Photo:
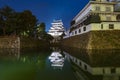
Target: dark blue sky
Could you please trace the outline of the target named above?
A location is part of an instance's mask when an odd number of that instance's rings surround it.
[[[39,21],[40,22],[45,22],[46,26],[46,30],[48,31],[51,26],[51,21],[52,23],[54,19],[62,19],[64,24],[64,27],[68,28],[70,27],[70,23],[72,19],[76,16],[81,9],[87,4],[89,0],[0,0],[0,7],[2,7],[6,5],[7,5],[14,9],[15,11],[19,11],[20,12],[24,10],[28,10],[32,11],[33,15],[35,15]]]

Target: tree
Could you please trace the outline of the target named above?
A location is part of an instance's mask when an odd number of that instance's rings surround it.
[[[46,25],[45,27],[45,22],[44,24],[43,22],[39,24],[36,29],[36,33],[37,37],[42,38],[44,38],[42,37],[46,34],[45,29]]]
[[[45,30],[46,29],[45,22],[44,24],[43,22],[39,24],[36,29],[36,34],[37,38],[47,41],[51,41],[53,38],[51,35],[47,34]]]
[[[37,27],[37,31],[40,32],[45,32],[45,26],[46,28],[45,23],[41,22],[43,23],[40,23]]]
[[[1,22],[0,20],[1,24],[1,27],[3,31],[3,34],[6,35],[7,29],[8,28],[10,27],[11,18],[12,18],[14,13],[15,13],[13,9],[8,6],[6,6],[0,9],[0,18]]]
[[[34,26],[36,25],[37,21],[36,17],[33,15],[31,11],[27,10],[26,10],[22,12],[16,12],[11,8],[8,6],[4,6],[6,7],[0,8],[0,31],[2,29],[3,34],[5,35],[9,35],[14,33],[15,34],[20,35],[24,35],[24,33],[28,35],[29,36],[31,36],[33,34],[34,30]]]
[[[3,30],[2,29],[3,23],[3,19],[1,15],[0,16],[0,35],[1,35]]]
[[[17,32],[21,34],[19,35],[24,35],[24,33],[25,33],[30,36],[33,34],[34,30],[34,26],[36,25],[37,21],[36,17],[33,15],[32,16],[32,12],[28,10],[27,10],[23,11],[23,12],[18,14],[17,18],[18,22],[16,23],[18,23],[18,27]]]

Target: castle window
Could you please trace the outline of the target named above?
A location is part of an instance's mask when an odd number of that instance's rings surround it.
[[[106,11],[111,11],[111,7],[106,7]]]
[[[81,29],[79,29],[79,33],[81,33]]]
[[[83,27],[83,31],[86,31],[86,27]]]
[[[109,24],[109,29],[114,29],[114,24]]]
[[[87,70],[87,65],[84,65],[85,70]]]
[[[98,6],[97,5],[95,10],[97,11],[100,11],[100,7]]]
[[[103,24],[101,24],[101,29],[103,29]]]
[[[116,16],[116,20],[119,21],[120,21],[120,14]]]
[[[75,31],[75,34],[77,34],[77,31]]]
[[[111,73],[116,73],[116,72],[115,68],[112,68],[111,71]]]
[[[72,35],[74,35],[74,32],[72,32]]]
[[[111,17],[109,16],[107,16],[106,19],[107,21],[111,21]]]

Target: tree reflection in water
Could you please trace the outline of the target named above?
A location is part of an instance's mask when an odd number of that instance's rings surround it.
[[[39,70],[45,68],[45,59],[48,54],[48,53],[46,54],[45,52],[41,52],[40,50],[40,52],[36,51],[32,50],[34,51],[31,50],[31,52],[29,51],[24,51],[21,53],[19,49],[1,49],[0,52],[0,80],[36,80],[37,76],[36,78],[37,72]]]

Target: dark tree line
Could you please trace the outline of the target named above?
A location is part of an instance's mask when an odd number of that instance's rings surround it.
[[[26,10],[22,12],[17,12],[13,10],[13,9],[8,6],[4,6],[6,7],[0,8],[0,35],[9,35],[13,34],[21,36],[21,35],[25,35],[23,34],[25,33],[29,35],[32,35],[34,30],[35,24],[36,26],[37,21],[36,17],[33,15],[31,11],[27,10]]]
[[[50,41],[54,38],[53,37],[45,32],[45,23],[41,22],[43,23],[41,23],[38,25],[37,26],[35,30],[36,30],[36,34],[35,32],[37,38],[40,39],[42,39],[46,41]]]
[[[8,6],[7,6],[0,8],[0,36],[12,35],[23,36],[21,37],[25,36],[30,37],[35,37],[36,35],[36,38],[44,40],[48,40],[48,41],[52,39],[53,39],[53,37],[47,34],[45,30],[45,23],[41,22],[43,23],[39,23],[39,25],[37,25],[38,22],[36,21],[38,21],[34,15],[33,15],[31,11],[27,10],[25,10],[22,12],[17,12],[13,10],[13,9]]]

